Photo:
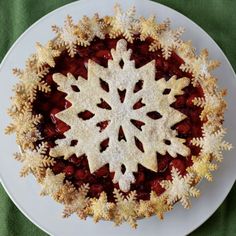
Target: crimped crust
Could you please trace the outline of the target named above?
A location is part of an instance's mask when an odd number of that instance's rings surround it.
[[[57,201],[65,205],[63,216],[67,217],[74,213],[84,220],[89,215],[93,216],[95,223],[102,219],[114,221],[117,226],[126,220],[133,228],[137,226],[136,220],[140,217],[148,217],[154,214],[163,219],[164,213],[171,210],[176,202],[180,201],[184,208],[190,208],[190,196],[199,197],[200,191],[194,187],[203,177],[212,182],[212,172],[218,168],[216,162],[222,161],[223,157],[222,151],[231,149],[232,145],[223,140],[226,131],[222,124],[226,103],[223,98],[226,94],[226,90],[219,90],[211,71],[219,65],[219,61],[209,61],[207,49],[202,50],[200,55],[196,55],[190,41],[184,43],[180,37],[184,30],[182,28],[171,30],[169,20],[162,23],[156,23],[155,16],[136,18],[134,6],[126,12],[122,11],[119,5],[115,5],[115,15],[101,18],[96,14],[91,18],[85,16],[76,25],[68,15],[64,27],[53,26],[53,30],[56,34],[56,39],[49,42],[44,46],[36,42],[36,53],[30,56],[24,70],[14,69],[14,73],[20,80],[13,90],[12,105],[8,111],[13,121],[6,129],[7,134],[16,133],[16,140],[23,152],[15,154],[16,159],[24,163],[20,175],[25,176],[32,172],[42,186],[42,195],[49,195]],[[147,86],[153,88],[153,95],[147,94],[145,88],[142,97],[152,107],[156,107],[156,102],[149,98],[153,96],[162,101],[158,108],[165,119],[159,126],[151,127],[155,132],[165,135],[162,139],[171,139],[172,146],[168,147],[158,140],[146,139],[150,133],[149,129],[143,131],[143,141],[148,151],[141,154],[137,153],[135,148],[128,142],[128,147],[121,143],[123,152],[122,161],[117,163],[117,159],[111,157],[117,148],[113,143],[110,148],[111,152],[106,155],[97,151],[95,146],[90,147],[90,153],[92,158],[88,160],[91,172],[109,162],[111,171],[115,171],[114,183],[118,182],[120,189],[128,194],[122,193],[119,189],[114,190],[115,202],[108,202],[106,193],[102,192],[99,198],[88,198],[89,185],[84,184],[78,191],[69,181],[65,181],[65,177],[63,173],[55,175],[50,168],[54,163],[58,155],[67,158],[72,154],[80,155],[79,151],[89,147],[84,143],[100,140],[101,133],[96,134],[96,130],[89,130],[81,123],[80,129],[73,129],[74,120],[71,114],[80,112],[79,108],[74,106],[73,103],[78,103],[84,98],[82,93],[76,95],[70,89],[71,85],[75,85],[87,91],[92,87],[90,80],[94,81],[98,78],[105,80],[112,77],[112,70],[118,74],[125,70],[116,85],[121,90],[128,87],[127,78],[133,77],[135,83],[139,75],[146,80],[154,77],[155,69],[154,62],[150,62],[141,68],[135,69],[134,62],[130,60],[131,50],[127,50],[127,42],[133,43],[135,35],[139,35],[141,41],[151,37],[154,41],[149,45],[149,50],[154,52],[160,48],[164,58],[168,59],[173,51],[185,61],[179,69],[192,73],[192,79],[184,78],[177,79],[174,75],[168,82],[163,79],[156,81],[158,89],[151,83]],[[55,60],[65,49],[72,58],[77,54],[77,45],[88,47],[95,37],[104,39],[106,34],[111,38],[121,37],[112,53],[113,59],[108,61],[108,68],[103,67],[90,60],[88,64],[88,81],[75,78],[70,74],[66,76],[57,73],[52,77],[59,86],[59,90],[67,93],[67,98],[73,106],[59,113],[57,117],[71,126],[70,130],[65,133],[65,138],[57,141],[57,146],[50,149],[45,142],[40,142],[41,134],[37,127],[42,117],[32,112],[32,107],[38,91],[50,92],[50,86],[41,80],[55,64]],[[136,172],[138,163],[157,172],[158,168],[155,158],[156,151],[162,154],[167,152],[174,157],[178,153],[186,157],[190,151],[177,136],[175,132],[165,136],[168,132],[168,128],[184,119],[185,115],[168,106],[175,100],[175,96],[183,93],[182,89],[190,83],[194,86],[200,85],[204,93],[204,97],[194,97],[194,105],[202,108],[202,112],[200,117],[203,122],[202,137],[192,139],[192,144],[201,148],[198,156],[192,156],[193,165],[187,169],[187,173],[183,177],[176,168],[172,168],[171,174],[172,180],[163,180],[160,185],[166,190],[159,197],[153,190],[150,194],[150,200],[137,200],[137,195],[135,191],[130,191],[130,184],[136,180],[132,172]],[[69,143],[77,134],[85,131],[90,133],[81,140],[80,146],[69,147]],[[96,88],[89,90],[91,99],[86,102],[86,107],[92,106],[96,97]],[[118,122],[120,118],[114,114],[106,113],[104,118],[108,117]],[[167,88],[172,89],[170,94],[164,99],[162,93]],[[105,93],[106,99],[115,106],[116,102]],[[126,166],[126,175],[121,173],[121,163]],[[124,68],[118,67],[121,59],[124,64]],[[159,146],[160,150],[152,150],[153,146]],[[96,114],[100,119],[102,115],[98,110]],[[167,129],[161,129],[164,125]],[[36,142],[41,144],[35,146]]]

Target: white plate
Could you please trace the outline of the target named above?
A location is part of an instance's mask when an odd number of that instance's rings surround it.
[[[3,185],[8,194],[20,210],[35,224],[43,230],[52,235],[62,236],[79,235],[101,235],[105,236],[128,235],[133,235],[137,236],[146,235],[152,236],[157,235],[186,235],[198,227],[213,214],[228,194],[236,178],[236,149],[229,152],[225,153],[225,158],[219,169],[214,175],[215,182],[211,183],[204,181],[200,184],[202,195],[198,200],[193,199],[192,203],[193,207],[189,210],[185,210],[178,203],[172,212],[167,213],[164,221],[160,221],[154,217],[140,221],[137,230],[132,230],[129,226],[125,224],[119,227],[114,227],[112,222],[101,222],[95,225],[90,217],[85,221],[80,220],[74,215],[68,219],[61,219],[62,206],[58,204],[48,197],[39,197],[40,188],[31,175],[25,179],[19,178],[19,171],[21,165],[12,158],[13,153],[17,151],[17,147],[14,136],[5,136],[3,130],[10,121],[6,113],[6,109],[10,106],[10,99],[12,86],[16,83],[16,79],[12,75],[11,71],[13,67],[23,68],[26,58],[35,51],[34,46],[36,41],[44,43],[55,36],[50,29],[52,24],[62,25],[67,14],[73,15],[75,22],[84,15],[92,15],[97,11],[101,15],[113,13],[113,7],[115,2],[119,2],[125,10],[132,5],[136,5],[137,13],[140,15],[148,16],[152,14],[157,14],[159,22],[168,17],[172,20],[173,27],[182,26],[186,27],[185,39],[191,39],[194,45],[198,50],[205,47],[209,49],[210,53],[210,58],[218,59],[222,64],[220,68],[215,71],[215,75],[219,78],[219,83],[222,88],[227,88],[229,94],[227,98],[229,106],[225,119],[225,125],[228,129],[227,140],[235,145],[236,134],[235,111],[235,98],[236,84],[235,75],[232,68],[224,54],[214,41],[198,26],[186,17],[175,11],[163,5],[144,0],[134,0],[130,1],[122,0],[118,1],[110,0],[82,0],[65,6],[56,10],[42,18],[26,31],[14,44],[2,62],[0,70],[1,85],[0,88],[0,127],[1,159],[0,172]]]

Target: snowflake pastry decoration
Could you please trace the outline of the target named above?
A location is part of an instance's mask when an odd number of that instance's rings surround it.
[[[16,140],[17,142],[23,149],[32,148],[34,147],[34,142],[36,142],[41,136],[39,131],[37,130],[36,125],[39,124],[42,117],[41,115],[33,115],[30,111],[26,111],[23,113],[18,114],[18,116],[15,115],[12,117],[13,119],[12,123],[7,126],[5,130],[6,134],[16,133]]]
[[[91,205],[89,211],[89,213],[92,213],[94,221],[97,222],[102,219],[109,220],[112,218],[112,210],[114,209],[115,205],[116,204],[107,201],[107,196],[105,192],[103,192],[99,195],[101,196],[97,199],[96,198],[92,200],[91,201]]]
[[[89,189],[89,188],[88,184],[83,184],[74,196],[74,199],[69,203],[65,204],[65,207],[63,213],[63,217],[69,217],[71,214],[76,213],[81,219],[85,219],[86,218],[85,209],[88,203],[88,198],[86,197],[88,193]]]
[[[171,156],[176,157],[177,153],[187,157],[190,151],[188,147],[184,145],[185,140],[177,137],[177,132],[170,128],[175,124],[186,118],[185,115],[174,109],[169,106],[176,100],[175,96],[183,93],[182,89],[189,84],[189,78],[182,78],[178,79],[174,76],[169,80],[161,79],[155,82],[155,66],[153,61],[138,69],[135,68],[134,61],[130,61],[131,49],[127,50],[127,42],[124,40],[119,40],[117,44],[116,50],[110,50],[114,60],[108,60],[108,68],[103,67],[90,60],[88,63],[88,81],[79,76],[78,81],[70,74],[66,77],[60,74],[54,74],[53,79],[59,85],[58,89],[68,94],[66,99],[73,104],[69,109],[60,112],[55,116],[72,127],[65,134],[66,138],[56,141],[57,146],[50,150],[50,155],[54,157],[62,156],[66,159],[75,153],[78,157],[84,154],[88,155],[87,156],[91,173],[92,173],[107,163],[109,163],[110,171],[115,172],[114,183],[118,182],[121,189],[126,192],[130,190],[130,184],[135,181],[133,173],[137,171],[138,162],[152,171],[157,171],[156,151],[163,155],[168,152]],[[134,85],[143,79],[143,89],[134,94]],[[102,131],[97,127],[99,123],[104,121],[109,121],[109,125]],[[139,109],[133,109],[134,104],[141,100],[146,105]],[[103,90],[100,84],[101,80],[108,84],[109,88],[109,92]],[[121,140],[117,139],[120,128],[123,130],[125,138]],[[89,112],[91,115],[90,119],[84,119],[80,117],[85,112]],[[120,101],[119,91],[126,91],[124,101]],[[105,141],[109,142],[106,149],[101,151],[101,143]],[[154,120],[147,115],[154,111],[157,116]],[[74,146],[70,146],[71,141],[78,138],[79,142]],[[142,121],[142,127],[135,126],[135,121]],[[79,87],[79,92],[73,91],[71,85]],[[169,94],[163,95],[164,89],[171,89]],[[123,174],[120,167],[125,164],[126,171]],[[106,103],[107,107],[103,109],[100,107],[101,103]],[[79,107],[75,104],[84,104]],[[123,60],[123,66],[119,65]],[[156,146],[157,150],[152,149]]]
[[[160,195],[162,196],[157,196],[157,195],[153,190],[150,195],[150,199],[151,205],[153,209],[153,211],[156,215],[158,218],[162,220],[164,217],[164,213],[171,210],[172,209],[171,205],[167,204],[167,195],[165,194]]]
[[[41,184],[42,188],[41,193],[40,193],[42,196],[49,195],[53,197],[54,197],[61,188],[63,186],[63,182],[66,174],[62,173],[55,175],[49,167],[46,171],[46,175]]]
[[[74,199],[76,197],[77,191],[75,187],[71,182],[66,180],[62,187],[60,188],[59,189],[54,196],[54,199],[59,202],[62,203],[66,204],[70,204]]]
[[[205,49],[203,49],[198,57],[193,57],[188,61],[190,62],[181,65],[180,68],[181,69],[186,72],[189,72],[193,74],[193,80],[192,82],[195,87],[199,82],[199,80],[205,81],[203,79],[203,78],[207,78],[211,77],[211,76],[210,72],[214,69],[218,67],[220,65],[219,61],[215,60],[208,61],[208,51]]]
[[[140,216],[148,217],[152,216],[154,210],[150,201],[147,201],[141,200],[140,199],[139,204],[137,211],[137,214]]]
[[[76,27],[74,24],[71,16],[67,16],[67,17],[65,21],[63,29],[57,26],[56,25],[52,26],[53,31],[57,34],[56,44],[58,47],[62,47],[65,46],[70,56],[73,57],[76,53],[76,46],[78,41],[75,31],[76,33]]]
[[[37,61],[39,63],[37,63],[39,67],[43,66],[44,64],[48,64],[50,67],[54,67],[55,65],[55,63],[54,58],[59,56],[61,52],[58,50],[53,49],[53,45],[51,41],[49,41],[44,48],[41,44],[37,42],[36,44],[36,48],[37,54],[36,53]]]
[[[182,42],[182,43],[177,49],[178,55],[182,57],[180,58],[185,58],[185,63],[187,60],[187,62],[191,60],[195,57],[195,51],[196,51],[194,47],[193,49],[192,42],[190,41],[185,41],[187,42]]]
[[[11,96],[11,100],[13,104],[8,110],[8,114],[11,116],[13,116],[24,113],[25,112],[30,111],[32,110],[32,106],[29,101],[29,98],[24,87],[22,86],[15,86],[13,89],[13,90],[15,93],[15,94],[12,98]]]
[[[93,40],[95,36],[96,37],[99,37],[97,38],[104,39],[105,37],[104,30],[105,24],[103,20],[99,18],[99,16],[100,15],[96,14],[90,19],[89,17],[85,16],[82,19],[79,23],[78,26],[79,30],[78,30],[75,32],[83,38],[83,34],[81,35],[81,32],[87,32],[86,34],[89,42]],[[82,28],[83,29],[82,31],[80,30]]]
[[[25,176],[29,174],[31,172],[35,173],[35,175],[39,178],[41,178],[45,168],[53,165],[56,162],[50,157],[46,156],[46,152],[47,148],[48,148],[47,143],[42,143],[34,150],[32,150],[28,149],[21,153],[16,153],[15,155],[15,159],[23,163],[23,166],[20,173],[21,176]]]
[[[29,101],[32,102],[35,100],[37,91],[41,91],[47,93],[51,91],[51,90],[48,84],[44,81],[42,81],[42,77],[43,77],[47,74],[48,70],[47,68],[44,69],[39,72],[37,72],[29,67],[24,70],[24,71],[17,69],[13,69],[13,74],[17,76],[20,80],[20,85],[19,83],[18,87],[22,87],[26,92],[28,95]]]
[[[233,146],[227,142],[223,140],[225,133],[226,135],[226,131],[225,129],[221,127],[217,130],[214,129],[214,126],[206,124],[203,124],[202,130],[203,136],[204,137],[197,138],[193,138],[191,142],[192,142],[193,145],[199,146],[201,149],[200,155],[212,155],[217,161],[221,162],[223,158],[222,151],[225,150],[230,150]]]
[[[114,192],[114,194],[117,206],[115,214],[115,218],[114,220],[116,225],[119,225],[123,222],[121,221],[126,221],[134,228],[138,227],[137,226],[136,219],[136,210],[137,206],[136,197],[136,193],[137,192],[133,191],[128,194],[128,196],[124,197],[122,193],[117,189],[115,189]]]
[[[158,38],[157,34],[162,31],[166,29],[169,25],[169,21],[166,21],[160,24],[157,24],[156,22],[156,18],[155,16],[151,16],[147,19],[143,18],[145,17],[140,17],[140,27],[139,25],[140,31],[140,38],[141,40],[145,40],[147,37],[151,37],[154,39],[158,39]]]
[[[201,156],[197,158],[198,157],[194,156],[192,158],[193,164],[192,166],[188,168],[188,171],[192,172],[196,174],[201,178],[205,178],[209,181],[212,181],[213,179],[211,172],[217,169],[217,165],[211,162],[211,160],[210,156],[204,155],[206,156]]]
[[[200,117],[203,121],[208,115],[208,117],[213,115],[211,114],[217,114],[217,115],[220,119],[221,113],[222,115],[222,110],[225,110],[226,106],[226,101],[225,103],[224,97],[226,94],[226,90],[222,90],[220,91],[216,91],[212,92],[212,91],[204,95],[206,96],[202,97],[195,97],[193,100],[193,104],[199,107],[203,108],[203,110]]]
[[[190,199],[189,201],[190,196],[197,197],[199,196],[200,192],[196,188],[192,186],[194,179],[194,175],[191,173],[186,174],[185,176],[181,176],[179,172],[176,168],[172,168],[171,172],[172,180],[164,180],[161,182],[161,186],[166,189],[166,193],[168,197],[166,202],[170,205],[173,205],[175,202],[179,200],[184,207],[185,208],[189,208],[190,206]]]
[[[115,38],[121,35],[123,35],[126,39],[128,41],[132,43],[134,34],[137,30],[138,25],[138,21],[136,18],[135,12],[135,8],[134,7],[130,8],[127,12],[122,12],[120,5],[116,4],[114,8],[115,10],[115,15],[112,17],[107,17],[105,20],[107,24],[111,26],[111,30],[110,30],[109,34],[111,38]]]
[[[184,30],[183,28],[179,28],[174,30],[169,28],[169,22],[167,22],[166,25],[167,25],[167,29],[160,32],[156,37],[157,39],[149,46],[150,51],[157,51],[155,50],[160,49],[162,50],[162,54],[165,59],[167,59],[170,57],[173,50],[178,48],[181,45],[182,41],[179,37],[183,34]]]

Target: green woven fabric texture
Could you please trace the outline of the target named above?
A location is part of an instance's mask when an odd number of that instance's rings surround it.
[[[177,0],[157,0],[161,3],[175,9],[191,19],[203,28],[218,44],[221,47],[235,69],[236,69],[236,13],[235,15],[236,4],[236,0]],[[65,4],[72,2],[71,0],[0,0],[0,62],[6,53],[14,42],[30,25],[49,12]],[[15,206],[11,201],[0,184],[0,236],[26,236],[30,235],[39,236],[47,235],[29,221]],[[232,236],[236,235],[236,226],[235,222],[236,216],[236,185],[235,185],[224,202],[213,215],[213,216],[190,235],[192,236],[204,235],[225,236]],[[12,158],[10,157],[4,157],[4,154],[1,154],[2,158]]]

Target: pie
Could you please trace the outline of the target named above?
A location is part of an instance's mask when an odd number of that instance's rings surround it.
[[[210,72],[220,65],[218,61],[208,59],[208,53],[205,48],[197,56],[190,41],[185,42],[181,38],[184,28],[171,29],[169,20],[157,24],[155,16],[147,18],[136,16],[134,6],[124,13],[119,5],[115,5],[115,15],[100,18],[97,14],[90,18],[85,16],[75,24],[70,16],[66,18],[64,27],[53,26],[56,37],[44,45],[36,42],[36,52],[27,59],[25,69],[13,69],[13,73],[19,78],[19,82],[13,89],[12,106],[7,110],[13,121],[6,129],[7,134],[16,133],[16,143],[21,147],[21,152],[15,154],[15,158],[22,163],[21,177],[32,173],[42,187],[41,195],[49,195],[64,206],[63,216],[67,217],[74,213],[84,220],[90,214],[96,222],[102,219],[114,221],[116,225],[127,221],[132,227],[136,227],[138,218],[149,217],[156,214],[162,220],[165,212],[170,211],[176,202],[180,202],[184,208],[190,208],[190,197],[198,197],[200,193],[196,186],[203,178],[212,181],[212,173],[223,159],[222,151],[231,149],[232,145],[224,141],[225,129],[222,125],[224,118],[226,90],[220,90],[217,85],[217,80]]]

